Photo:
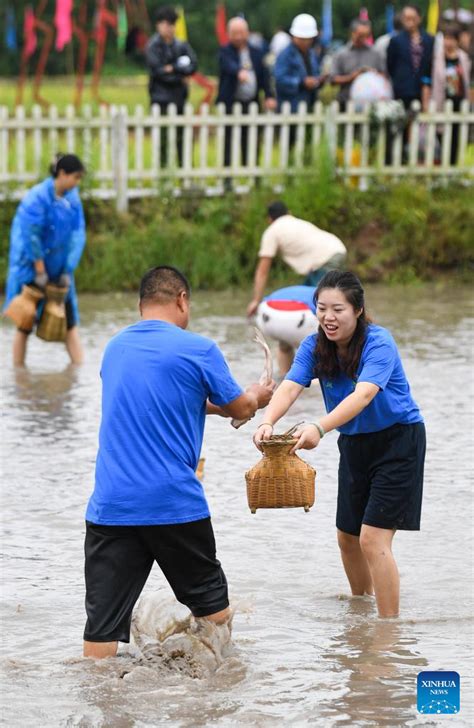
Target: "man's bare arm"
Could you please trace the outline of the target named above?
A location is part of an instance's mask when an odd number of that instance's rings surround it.
[[[260,257],[257,266],[254,277],[254,289],[253,298],[247,308],[247,315],[250,316],[255,313],[261,300],[262,300],[271,267],[274,258],[263,256],[265,257]]]

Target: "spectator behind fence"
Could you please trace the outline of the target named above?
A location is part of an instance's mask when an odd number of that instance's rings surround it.
[[[393,31],[389,33],[386,33],[378,37],[375,42],[374,45],[375,50],[379,53],[385,65],[386,63],[387,53],[389,44],[391,39],[397,35],[403,28],[401,20],[401,13],[396,13],[394,17],[393,24]]]
[[[370,70],[384,73],[384,63],[382,57],[374,47],[367,44],[371,34],[371,25],[368,21],[356,19],[351,24],[351,37],[350,42],[335,54],[332,65],[331,82],[339,86],[338,100],[342,110],[345,110],[350,94],[351,85],[359,75]]]
[[[291,38],[288,32],[282,27],[278,27],[275,32],[270,42],[269,51],[272,55],[275,60],[279,56],[282,51],[286,49],[291,42]]]
[[[188,95],[188,78],[197,70],[197,58],[189,43],[175,39],[176,23],[178,16],[173,7],[163,6],[156,11],[156,32],[148,43],[145,51],[147,64],[150,72],[149,87],[150,103],[159,105],[162,114],[166,114],[169,104],[176,104],[178,114],[182,114],[184,110],[184,105]],[[177,150],[180,163],[182,158],[183,128],[177,127]],[[166,153],[166,128],[161,131],[161,156],[163,161]]]
[[[219,85],[217,103],[225,103],[226,113],[231,113],[234,102],[241,103],[243,114],[248,114],[251,102],[257,102],[262,91],[265,97],[265,108],[271,110],[277,107],[272,92],[268,70],[264,64],[264,56],[261,50],[249,45],[249,28],[247,23],[243,18],[235,17],[230,20],[228,24],[229,43],[225,46],[221,47],[219,53]],[[226,167],[231,164],[232,126],[227,126],[225,132],[225,145],[224,162]],[[242,164],[247,164],[248,136],[248,126],[242,126],[241,135],[241,154]]]
[[[431,85],[431,72],[434,40],[432,36],[420,29],[422,18],[420,9],[413,5],[406,5],[402,11],[402,22],[403,30],[391,39],[387,52],[387,70],[392,82],[395,98],[401,100],[407,109],[415,99],[421,101],[421,93],[422,85]]]
[[[459,46],[459,30],[455,27],[447,27],[442,38],[438,35],[435,41],[433,57],[432,86],[426,86],[423,90],[424,103],[427,105],[430,97],[435,101],[437,111],[442,111],[446,100],[452,101],[454,111],[459,111],[462,101],[469,98],[469,85],[471,65],[468,55]],[[451,164],[456,164],[458,156],[459,132],[459,124],[452,124],[452,135],[450,157]],[[441,132],[438,135],[441,142]]]
[[[316,100],[319,88],[323,80],[319,75],[319,62],[313,47],[315,39],[318,33],[316,20],[309,14],[300,14],[294,18],[290,29],[290,33],[292,42],[278,55],[274,69],[278,106],[287,100],[291,105],[291,111],[296,112],[299,102],[306,102],[307,106],[312,106]]]

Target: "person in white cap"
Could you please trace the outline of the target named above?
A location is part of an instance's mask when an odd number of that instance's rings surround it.
[[[284,101],[290,101],[292,111],[296,111],[300,102],[306,102],[307,106],[312,106],[316,100],[318,91],[323,81],[319,71],[319,62],[313,47],[318,33],[316,20],[313,16],[303,13],[293,19],[290,31],[292,42],[278,55],[274,70],[277,98],[279,109]]]

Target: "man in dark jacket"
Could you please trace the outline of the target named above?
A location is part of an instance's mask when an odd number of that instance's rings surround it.
[[[403,8],[401,19],[403,30],[391,39],[387,51],[387,70],[392,82],[395,98],[403,101],[405,108],[409,108],[413,100],[422,100],[422,86],[431,84],[432,63],[434,38],[420,29],[422,18],[420,9],[413,5],[408,5]]]
[[[147,64],[150,72],[149,87],[151,105],[158,104],[162,114],[166,114],[168,106],[172,103],[176,105],[178,114],[182,114],[188,94],[188,86],[187,79],[197,70],[197,60],[194,51],[187,42],[180,41],[175,38],[175,27],[178,16],[173,7],[163,6],[156,11],[156,32],[149,41],[145,50]],[[178,155],[180,163],[182,159],[182,146],[183,130],[181,126],[177,131],[177,143]],[[166,130],[162,130],[161,139],[162,159],[166,151]]]
[[[225,103],[226,113],[231,113],[234,102],[239,102],[242,107],[242,113],[247,114],[251,103],[258,102],[260,94],[263,90],[265,98],[265,108],[271,110],[275,109],[276,103],[271,89],[269,73],[263,61],[263,53],[248,43],[249,32],[248,23],[242,18],[236,17],[229,20],[228,27],[229,44],[221,48],[219,52],[219,87],[217,99],[217,103]],[[231,159],[232,127],[226,127],[224,160],[225,166],[230,166]],[[248,134],[248,126],[242,126],[241,133],[241,162],[244,166],[247,162]]]

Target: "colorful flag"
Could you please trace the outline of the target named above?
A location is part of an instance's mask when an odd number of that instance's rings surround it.
[[[11,51],[15,51],[18,49],[15,16],[14,10],[12,7],[8,7],[6,11],[5,39],[5,45],[7,49]]]
[[[96,42],[99,44],[105,44],[107,37],[107,26],[117,29],[117,16],[115,12],[107,8],[107,0],[97,0],[96,9],[94,19],[94,31]]]
[[[219,3],[216,8],[215,25],[215,31],[218,42],[220,46],[224,46],[229,42],[226,25],[226,11],[224,3]]]
[[[34,12],[31,6],[27,6],[25,10],[23,31],[24,41],[23,54],[26,59],[30,58],[35,52],[37,45],[37,41],[35,29],[36,21]]]
[[[386,7],[386,33],[390,35],[394,33],[394,8],[393,4],[388,4]]]
[[[184,11],[182,7],[177,7],[176,10],[178,14],[178,17],[175,28],[175,35],[178,40],[184,41],[188,41],[187,28],[185,18]]]
[[[73,7],[73,0],[56,0],[56,7],[54,20],[54,24],[56,28],[56,41],[55,46],[57,51],[62,51],[66,45],[70,43],[72,39],[72,20],[71,16]]]
[[[427,32],[435,35],[438,29],[439,15],[439,4],[438,0],[430,0],[429,5],[427,19]]]
[[[363,6],[360,10],[359,15],[359,19],[363,21],[368,22],[370,23],[369,12],[368,14],[368,9],[364,7]],[[374,41],[372,32],[367,41],[368,45],[373,45]]]
[[[121,51],[125,50],[127,36],[128,30],[128,22],[126,10],[124,5],[120,4],[118,8],[117,15],[118,19],[117,26],[117,46]]]
[[[323,0],[322,17],[322,23],[321,42],[323,46],[327,46],[331,43],[333,35],[332,16],[332,0]]]

